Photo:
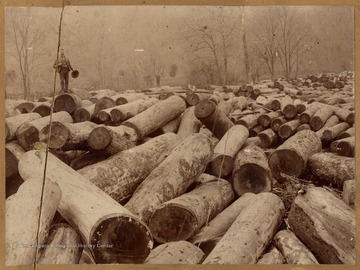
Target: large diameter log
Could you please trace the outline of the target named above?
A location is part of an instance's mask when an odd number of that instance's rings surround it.
[[[300,125],[301,124],[299,119],[295,119],[290,121],[289,121],[286,123],[285,123],[279,127],[278,132],[279,137],[283,139],[287,139],[294,135],[297,131],[297,129]]]
[[[276,247],[272,247],[267,253],[262,255],[260,259],[258,260],[257,264],[267,264],[265,265],[272,264],[284,264],[285,260],[284,256],[281,253]]]
[[[333,108],[330,106],[323,106],[312,116],[309,123],[310,123],[311,128],[315,131],[316,131],[322,128],[327,120],[333,115]]]
[[[271,121],[275,118],[282,116],[282,115],[281,111],[274,111],[264,114],[260,115],[257,120],[259,125],[260,125],[265,128],[270,127],[271,123]]]
[[[17,140],[22,147],[27,151],[33,148],[35,143],[40,141],[39,139],[39,135],[42,129],[50,123],[50,116],[49,116],[34,120],[30,122],[22,124],[18,129],[16,133]],[[56,121],[64,123],[72,123],[73,119],[69,113],[65,111],[60,111],[52,114],[52,121]]]
[[[353,209],[355,210],[355,205],[356,191],[355,180],[346,180],[348,181],[344,181],[343,187],[342,196],[343,201]]]
[[[25,151],[16,141],[5,144],[5,168],[6,178],[10,177],[18,173],[18,162],[21,158]]]
[[[152,213],[163,203],[177,197],[186,191],[186,190],[205,169],[213,154],[210,141],[204,134],[196,134],[184,140],[181,144],[177,145],[165,160],[156,168],[149,175],[138,187],[129,201],[125,206],[130,211],[140,217],[143,221],[147,223]]]
[[[214,103],[210,101],[206,100],[200,102],[195,108],[195,115],[205,126],[207,128],[220,140],[228,130],[234,125],[228,117],[220,111]]]
[[[127,120],[128,119],[142,112],[159,102],[160,101],[156,98],[151,98],[147,99],[140,99],[130,102],[126,104],[116,106],[109,109],[110,111],[110,116],[112,121],[116,123]]]
[[[260,138],[261,142],[261,147],[264,148],[268,148],[270,147],[278,141],[278,136],[276,132],[275,132],[270,128],[267,129],[259,133],[258,136]]]
[[[339,122],[339,120],[337,116],[336,115],[332,115],[329,119],[327,119],[323,127],[320,129],[316,131],[317,136],[319,136],[322,140],[323,138],[323,132],[327,129],[333,126],[338,124]]]
[[[95,164],[85,167],[77,172],[93,183],[109,195],[115,200],[122,203],[131,196],[140,183],[166,158],[179,141],[175,134],[167,133],[168,134],[161,135],[143,144],[130,149],[122,151],[103,161],[98,162]]]
[[[31,112],[34,113],[38,113],[43,117],[50,115],[51,111],[51,104],[47,102],[45,102],[40,104],[39,104],[34,107]]]
[[[186,138],[196,133],[198,133],[202,124],[197,118],[195,115],[195,107],[193,106],[186,109],[181,118],[180,124],[177,132],[178,136],[185,139]]]
[[[217,176],[222,177],[230,174],[233,168],[234,157],[242,147],[246,140],[249,136],[249,132],[247,128],[241,125],[235,125],[227,131],[219,142],[214,149],[214,155],[211,162],[211,166],[212,170]]]
[[[199,248],[192,244],[186,241],[177,241],[175,242],[171,242],[163,244],[158,246],[150,252],[150,254],[144,263],[147,264],[160,264],[158,265],[167,264],[197,264],[201,262],[205,254]]]
[[[317,260],[308,248],[298,239],[294,233],[288,230],[281,230],[275,235],[273,240],[275,245],[281,252],[284,256],[286,260],[287,264],[318,264]]]
[[[336,148],[336,153],[341,156],[350,157],[354,157],[355,155],[355,138],[354,136],[352,137],[346,138],[346,140],[340,140]]]
[[[262,147],[262,140],[257,136],[255,137],[249,137],[245,142],[243,146],[243,147],[247,147],[248,146],[253,145],[257,146]]]
[[[43,245],[48,235],[50,225],[62,196],[62,193],[58,185],[49,180],[43,181],[40,172],[36,178],[27,178],[26,182],[22,184],[17,192],[6,200],[5,236],[6,242],[6,254],[5,261],[7,266],[17,266],[24,265],[31,266],[36,262],[39,250],[36,244]]]
[[[91,149],[96,150],[103,150],[107,153],[111,155],[127,149],[129,149],[135,146],[138,140],[138,137],[136,133],[132,128],[125,126],[120,125],[115,127],[105,126],[97,127],[91,131],[87,139],[87,144]]]
[[[210,221],[206,226],[202,227],[200,231],[189,241],[198,246],[207,254],[214,248],[220,239],[226,232],[230,227],[235,220],[239,215],[248,205],[252,205],[256,199],[256,195],[253,193],[246,193],[234,202],[229,206]]]
[[[204,261],[203,264],[252,264],[256,263],[266,247],[270,242],[281,223],[285,212],[285,208],[283,203],[279,197],[270,193],[264,193],[256,195],[256,201],[246,207],[239,215],[209,255]]]
[[[314,154],[321,151],[322,146],[320,138],[316,134],[316,133],[310,130],[303,130],[298,132],[293,136],[288,139],[271,154],[269,158],[269,165],[272,173],[275,178],[280,178],[282,173],[289,175],[298,177],[303,173],[306,167],[308,159]]]
[[[264,129],[262,126],[258,125],[254,127],[249,130],[249,137],[253,137],[258,136],[259,133],[265,130]]]
[[[40,141],[48,143],[50,149],[73,150],[79,150],[87,148],[87,140],[90,134],[98,125],[88,121],[77,123],[64,123],[53,121],[52,123],[44,127],[40,132],[39,137]],[[49,135],[50,131],[50,138],[49,143],[48,141]]]
[[[54,104],[54,112],[66,111],[67,112],[70,114],[74,113],[76,109],[80,108],[82,103],[81,98],[74,94],[63,93],[55,97]]]
[[[234,162],[234,166],[232,176],[232,184],[235,191],[238,196],[240,196],[248,192],[251,192],[256,194],[262,192],[266,192],[271,190],[273,181],[270,169],[268,164],[268,160],[264,152],[260,147],[256,146],[248,146],[241,150],[237,155]]]
[[[94,103],[93,105],[81,107],[75,110],[74,114],[74,118],[75,122],[79,122],[90,121],[92,118],[94,113],[95,105]]]
[[[331,127],[327,128],[323,131],[322,138],[326,141],[332,141],[342,132],[348,129],[350,126],[348,123],[344,122],[342,122]]]
[[[347,131],[342,132],[338,135],[336,139],[338,139],[336,140],[350,137],[355,136],[355,127],[352,127],[346,130]]]
[[[45,247],[42,251],[39,259],[37,263],[40,264],[78,264],[80,257],[82,253],[82,243],[81,236],[69,225],[65,223],[58,223],[50,227],[49,235],[45,243]]]
[[[296,235],[317,258],[319,263],[332,264],[355,264],[356,260],[355,241],[355,213],[351,208],[329,191],[323,188],[317,187],[309,187],[304,195],[298,195],[292,205],[289,215],[288,221],[291,228]]]
[[[211,97],[211,94],[203,93],[188,93],[186,97],[186,102],[188,106],[196,106],[200,101],[207,100]]]
[[[153,244],[151,235],[147,227],[140,220],[80,174],[58,159],[50,153],[48,155],[43,151],[34,151],[26,152],[19,163],[19,171],[24,180],[35,175],[42,175],[46,164],[46,175],[48,179],[58,184],[62,193],[62,198],[57,210],[66,220],[70,225],[80,233],[85,244],[90,247],[97,263],[142,263],[148,255]]]
[[[344,181],[355,178],[355,162],[354,158],[339,156],[332,153],[323,152],[312,155],[308,162],[309,171],[323,181],[333,184],[341,188],[344,182]]]
[[[177,96],[172,96],[167,99],[159,102],[133,117],[124,122],[123,125],[133,128],[136,132],[140,140],[153,132],[168,122],[176,118],[185,111],[186,107],[185,101],[181,98]]]
[[[30,122],[34,120],[42,118],[41,117],[41,115],[37,113],[28,113],[26,114],[22,114],[6,118],[5,119],[5,136],[6,142],[13,140],[15,138],[17,129],[23,124],[26,123]]]
[[[183,240],[186,240],[193,236],[207,221],[213,218],[227,206],[234,197],[234,194],[230,183],[225,180],[219,180],[202,184],[193,190],[178,197],[164,203],[157,208],[152,215],[149,221],[149,227],[155,240],[160,243]]]

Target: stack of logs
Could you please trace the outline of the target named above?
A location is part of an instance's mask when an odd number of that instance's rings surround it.
[[[222,86],[211,90],[184,91],[180,88],[171,88],[160,92],[148,91],[117,94],[107,89],[92,92],[86,99],[75,93],[63,94],[36,102],[18,101],[7,101],[6,138],[6,265],[97,263],[194,264],[302,264],[355,264],[355,214],[354,210],[355,178],[355,143],[353,74],[348,72],[336,75],[312,76],[290,83],[281,80],[237,87],[238,91],[224,93]],[[297,181],[300,189],[288,210],[274,189],[279,182],[285,187],[289,181]],[[314,182],[302,181],[310,175]]]

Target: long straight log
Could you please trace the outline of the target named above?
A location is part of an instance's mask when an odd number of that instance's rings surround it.
[[[284,264],[285,260],[284,256],[281,253],[277,248],[273,246],[267,253],[262,255],[262,257],[258,260],[257,264],[267,264],[265,265],[272,264]]]
[[[181,98],[177,96],[172,96],[167,99],[159,102],[133,117],[124,122],[123,125],[133,128],[136,132],[140,140],[153,132],[168,122],[176,118],[185,111],[186,107],[185,101]]]
[[[74,94],[63,93],[55,97],[54,102],[54,112],[58,112],[63,111],[67,112],[70,114],[74,113],[76,110],[76,109],[80,108],[82,103],[81,98]]]
[[[196,134],[184,140],[181,144],[177,145],[165,160],[155,169],[149,175],[138,187],[129,201],[125,206],[129,210],[141,218],[147,224],[151,215],[159,205],[180,195],[186,191],[186,190],[205,169],[213,154],[210,141],[204,134]]]
[[[332,264],[355,264],[355,258],[356,254],[355,245],[355,212],[347,205],[326,189],[318,187],[309,187],[304,195],[298,195],[292,205],[289,215],[288,221],[290,226],[296,235],[317,258],[319,263]]]
[[[105,160],[83,168],[77,172],[97,186],[109,195],[115,200],[122,203],[128,199],[139,185],[169,154],[179,141],[177,136],[175,134],[167,133],[168,134],[161,135],[143,144],[130,149],[122,151]]]
[[[246,207],[239,215],[212,251],[204,261],[203,264],[252,264],[256,263],[266,247],[270,242],[282,222],[285,211],[283,203],[279,197],[271,193],[264,193],[256,195],[256,201]]]
[[[247,128],[241,125],[235,125],[226,132],[225,134],[216,146],[214,150],[214,155],[211,162],[211,166],[212,170],[217,176],[222,177],[227,175],[231,173],[233,168],[234,158],[245,142],[249,136],[249,132]]]
[[[298,132],[302,130],[311,130],[311,128],[309,124],[301,124],[297,129],[296,133],[297,132]]]
[[[259,113],[251,114],[244,116],[236,121],[237,126],[238,125],[242,125],[246,127],[247,129],[251,129],[255,127],[257,125],[258,121],[258,119],[263,112],[264,114],[264,111],[262,111]]]
[[[344,181],[355,178],[355,162],[354,158],[346,157],[339,156],[332,153],[325,152],[312,155],[308,162],[308,167],[311,173],[318,177],[321,181],[327,182],[339,187],[342,187]]]
[[[16,132],[17,130],[22,124],[30,122],[34,120],[42,118],[41,117],[41,115],[37,113],[29,113],[25,114],[22,114],[6,118],[5,119],[5,136],[6,142],[8,142],[12,140],[16,137]]]
[[[28,179],[35,175],[42,175],[46,163],[48,179],[58,184],[62,193],[62,198],[57,210],[73,228],[79,231],[85,244],[91,249],[97,263],[142,263],[148,255],[153,244],[152,238],[149,229],[138,218],[81,175],[51,154],[46,155],[45,151],[34,151],[26,152],[19,163],[19,172],[24,179]]]
[[[99,117],[99,113],[102,109],[103,110],[114,107],[116,106],[115,101],[109,97],[102,97],[96,101],[94,109],[93,116],[100,119],[101,120]]]
[[[160,243],[182,240],[186,240],[193,236],[205,223],[213,218],[227,206],[230,201],[235,197],[230,183],[225,180],[219,180],[202,184],[193,190],[178,197],[164,203],[157,208],[152,215],[149,221],[149,227],[156,241]]]
[[[96,104],[93,104],[88,106],[82,107],[81,107],[75,110],[74,115],[74,120],[77,124],[79,122],[90,121],[92,118],[94,113],[95,105]]]
[[[179,127],[177,132],[178,136],[185,139],[186,138],[196,133],[198,133],[202,124],[197,118],[195,115],[195,107],[193,106],[186,109],[182,116]]]
[[[329,106],[323,106],[311,117],[310,121],[310,125],[312,129],[312,130],[317,131],[323,127],[325,123],[333,114],[333,108]]]
[[[322,138],[326,141],[330,141],[328,142],[335,140],[336,137],[342,132],[348,129],[350,126],[348,123],[344,122],[342,122],[331,127],[327,128],[323,131]]]
[[[298,132],[293,136],[288,139],[271,154],[269,158],[269,165],[272,173],[274,177],[281,178],[281,173],[297,177],[301,175],[304,171],[307,165],[308,159],[314,154],[321,151],[322,146],[320,138],[316,134],[316,133],[310,130],[303,130]]]

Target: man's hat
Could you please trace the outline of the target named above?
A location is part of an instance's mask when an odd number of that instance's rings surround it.
[[[79,75],[79,71],[77,70],[73,70],[71,74],[71,75],[73,78],[77,78]]]

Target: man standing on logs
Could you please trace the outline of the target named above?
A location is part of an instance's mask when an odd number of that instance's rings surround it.
[[[74,70],[73,69],[71,66],[69,59],[65,57],[64,51],[65,50],[61,49],[59,58],[56,60],[53,66],[60,75],[61,92],[70,92],[69,88],[68,90],[69,78],[69,74],[70,70]]]

